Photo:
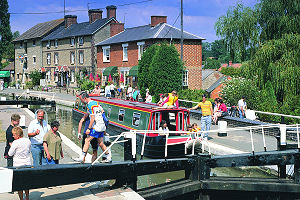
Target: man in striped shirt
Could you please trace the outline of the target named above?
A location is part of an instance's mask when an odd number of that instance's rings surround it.
[[[209,131],[211,126],[213,112],[212,105],[210,101],[206,101],[206,96],[204,93],[202,97],[202,102],[198,103],[197,105],[193,107],[188,109],[190,112],[190,110],[194,110],[200,107],[202,112],[201,123],[201,131]],[[208,132],[203,132],[204,134],[204,138],[207,138],[208,136]]]

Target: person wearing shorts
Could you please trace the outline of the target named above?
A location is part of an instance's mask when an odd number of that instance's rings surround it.
[[[85,158],[91,141],[92,139],[97,138],[100,147],[104,152],[106,149],[106,147],[103,141],[104,134],[106,130],[106,126],[103,117],[104,111],[101,105],[97,102],[92,100],[86,92],[82,92],[79,97],[82,102],[83,103],[87,104],[87,113],[89,114],[90,118],[90,122],[86,131],[87,139],[86,137],[85,142],[82,154],[79,159],[83,164],[85,162]],[[111,155],[108,150],[105,154],[106,154],[106,159],[101,162],[111,162]]]

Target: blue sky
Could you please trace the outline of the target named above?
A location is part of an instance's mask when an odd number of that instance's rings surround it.
[[[109,5],[117,5],[117,20],[125,23],[125,28],[149,24],[151,15],[167,15],[167,23],[176,27],[180,28],[180,17],[176,20],[180,12],[180,0],[155,0],[129,5],[123,5],[138,2],[145,1],[147,0],[66,0],[66,10],[75,11],[66,14],[77,15],[77,22],[83,22],[88,21],[87,6],[88,2],[90,8],[103,8],[103,17],[107,16],[105,7]],[[208,43],[218,39],[215,33],[214,25],[219,16],[225,15],[229,7],[236,5],[237,2],[242,2],[244,5],[252,7],[257,3],[257,0],[183,0],[184,14],[184,30],[199,36],[205,38]],[[64,1],[62,0],[8,0],[9,4],[9,12],[13,13],[36,12],[50,12],[63,11]],[[36,15],[14,14],[11,15],[11,27],[12,31],[20,31],[21,34],[38,23],[44,22],[60,18],[63,18],[63,13],[50,13],[52,14]]]

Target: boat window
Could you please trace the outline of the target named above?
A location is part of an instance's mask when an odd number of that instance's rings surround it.
[[[139,126],[140,120],[140,118],[141,114],[139,113],[134,112],[133,114],[132,125],[135,126]]]
[[[183,120],[183,113],[179,112],[178,115],[178,130],[184,130],[183,125],[184,127]]]
[[[110,118],[111,110],[111,106],[109,106],[108,109],[107,113],[107,117]]]
[[[187,122],[188,116],[188,112],[184,112],[184,126],[187,127],[188,125],[188,120]]]
[[[158,130],[160,125],[160,114],[161,113],[157,112],[155,114],[155,129],[153,130]]]
[[[75,108],[78,109],[79,109],[79,107],[80,101],[78,97],[75,103]]]
[[[154,118],[154,114],[151,114],[150,128],[149,130],[153,130],[153,126]]]
[[[119,109],[119,116],[118,117],[119,121],[123,122],[124,120],[125,110],[123,109]]]

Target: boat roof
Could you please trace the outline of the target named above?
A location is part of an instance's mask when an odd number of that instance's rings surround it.
[[[92,100],[104,102],[115,105],[124,107],[133,108],[141,110],[150,112],[161,111],[169,110],[172,111],[186,110],[188,109],[180,107],[177,109],[171,109],[163,108],[154,103],[150,103],[133,101],[126,100],[114,98],[98,97],[92,96],[90,97]]]

